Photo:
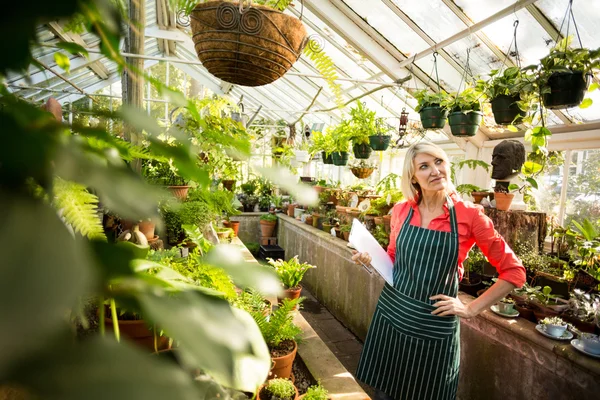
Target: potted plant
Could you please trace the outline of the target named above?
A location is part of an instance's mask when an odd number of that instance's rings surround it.
[[[541,59],[539,66],[526,67],[538,71],[538,84],[541,91],[544,107],[551,109],[558,109],[574,107],[580,105],[583,101],[593,73],[600,66],[600,49],[592,50],[584,48],[575,49],[570,46],[574,37],[570,36],[558,42],[548,55]],[[592,105],[592,100],[588,99],[585,106]]]
[[[277,221],[277,215],[269,213],[263,215],[260,217],[261,235],[264,238],[269,237],[273,237],[274,232]]]
[[[342,234],[342,236],[345,241],[347,241],[349,240],[349,236],[351,229],[351,225],[349,224],[343,224],[340,226],[340,230]]]
[[[331,233],[331,229],[336,226],[336,213],[335,209],[333,209],[326,212],[325,218],[322,225],[322,230],[328,233]]]
[[[559,317],[555,316],[553,317],[547,317],[540,321],[543,326],[544,331],[550,335],[556,337],[561,337],[567,329],[568,324]]]
[[[463,263],[464,273],[463,279],[459,283],[459,289],[462,291],[475,297],[478,291],[484,288],[481,277],[481,273],[483,270],[483,265],[486,261],[486,258],[478,247],[474,247],[469,253],[468,256]]]
[[[584,351],[596,355],[600,355],[600,339],[597,334],[587,333],[582,333],[580,337],[581,341]]]
[[[383,118],[378,118],[376,121],[376,134],[369,136],[369,142],[372,149],[376,151],[385,151],[389,146],[392,136],[389,132],[390,132],[394,129],[387,124]]]
[[[380,225],[376,225],[374,233],[374,237],[384,250],[387,250],[387,248],[389,244],[389,237],[390,235],[386,232],[384,227]]]
[[[517,67],[510,67],[503,71],[499,70],[493,70],[489,73],[490,79],[487,81],[478,80],[477,85],[477,90],[485,95],[491,104],[496,124],[501,125],[515,125],[521,122],[532,104],[536,100],[535,91],[533,83],[528,79],[524,72]]]
[[[305,163],[309,162],[311,158],[311,154],[309,153],[310,147],[310,143],[307,138],[306,140],[302,140],[300,145],[298,145],[294,152],[296,162],[301,163]]]
[[[368,160],[357,160],[350,164],[350,170],[354,176],[360,179],[365,179],[371,176],[374,171],[377,167],[375,162]]]
[[[532,298],[532,303],[536,308],[534,313],[538,319],[542,319],[548,316],[556,316],[568,307],[568,303],[560,298],[560,296],[552,294],[552,289],[548,286],[544,286],[541,291],[534,292]]]
[[[509,210],[513,199],[515,195],[513,193],[509,193],[508,187],[497,183],[494,189],[494,198],[496,202],[496,209],[500,210],[505,211]]]
[[[338,125],[334,128],[330,130],[329,134],[332,138],[334,144],[333,149],[332,156],[333,160],[333,164],[337,166],[344,166],[348,163],[349,155],[348,149],[350,142],[350,136],[351,130],[349,121],[344,120]]]
[[[297,350],[297,339],[302,332],[300,328],[293,323],[293,312],[298,305],[302,301],[302,297],[298,299],[284,299],[277,309],[267,318],[262,312],[255,312],[251,313],[259,328],[270,352],[274,365],[271,370],[270,376],[277,378],[289,378],[292,370],[292,366]]]
[[[300,283],[304,276],[304,275],[309,269],[316,268],[316,266],[306,263],[300,263],[297,255],[288,261],[280,260],[267,259],[268,263],[274,268],[284,287],[284,294],[283,299],[287,298],[290,299],[299,299],[302,288]]]
[[[513,313],[515,302],[513,299],[506,297],[502,298],[497,304],[499,312],[507,314],[509,314]]]
[[[443,129],[445,126],[449,111],[452,101],[452,97],[444,91],[433,93],[426,89],[414,92],[414,96],[418,103],[415,111],[419,112],[422,125],[424,129]]]
[[[583,332],[594,333],[595,331],[595,322],[597,313],[600,311],[600,295],[592,293],[586,293],[579,289],[574,289],[569,298],[568,303],[568,307],[563,314],[563,318],[568,322],[572,324],[579,330]]]
[[[290,379],[276,378],[270,380],[260,388],[257,394],[257,400],[294,400],[298,398],[298,391]]]
[[[357,100],[356,102],[356,106],[351,109],[350,114],[351,114],[350,131],[349,137],[353,144],[353,151],[356,159],[367,159],[370,157],[372,150],[370,143],[370,137],[376,130],[376,113],[367,109],[365,105]]]
[[[322,160],[324,164],[328,164],[332,165],[333,163],[332,153],[335,151],[335,144],[329,130],[328,129],[325,133],[318,131],[313,132],[313,134],[311,138],[311,142],[309,146],[309,153],[313,156],[320,152],[322,156]]]
[[[246,311],[251,314],[256,313],[260,313],[265,316],[269,316],[272,311],[272,303],[257,291],[252,289],[248,289],[239,292],[239,293],[231,302],[232,305],[238,308]]]
[[[474,88],[467,88],[455,98],[452,104],[451,112],[448,117],[449,124],[451,128],[452,135],[459,137],[466,137],[475,135],[483,119],[483,114],[481,111],[480,95]]]
[[[142,164],[142,174],[149,183],[159,185],[166,186],[176,198],[182,201],[186,199],[190,187],[185,179],[179,175],[177,170],[171,159],[167,162],[162,162],[154,160],[148,160]]]
[[[300,399],[307,400],[329,400],[329,392],[322,386],[320,382],[317,383],[319,384],[310,386],[306,391],[304,395],[300,396]]]

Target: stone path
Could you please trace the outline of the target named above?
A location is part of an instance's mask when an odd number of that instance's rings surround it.
[[[315,331],[321,339],[336,356],[346,369],[354,376],[357,368],[360,354],[363,345],[361,341],[330,313],[308,290],[303,289],[301,294],[305,299],[301,310],[301,314]],[[373,392],[371,388],[359,381],[357,381],[369,396],[373,397]]]

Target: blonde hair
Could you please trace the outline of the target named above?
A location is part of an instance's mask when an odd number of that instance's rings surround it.
[[[412,183],[415,173],[414,160],[417,154],[421,154],[424,153],[443,160],[450,166],[450,162],[448,156],[441,148],[434,144],[429,142],[421,142],[411,146],[407,151],[405,156],[404,165],[401,182],[401,186],[403,194],[406,200],[416,202],[420,201],[421,195],[420,185]],[[448,182],[447,194],[452,193],[456,191],[449,175]]]

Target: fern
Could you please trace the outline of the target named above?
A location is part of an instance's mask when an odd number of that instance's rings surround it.
[[[54,204],[61,214],[64,219],[73,229],[89,239],[106,239],[103,229],[101,220],[98,214],[98,198],[86,190],[84,186],[71,182],[56,178],[54,184]]]
[[[294,307],[304,299],[294,299],[296,300],[284,299],[282,304],[268,317],[262,314],[260,311],[251,313],[260,330],[267,345],[270,349],[277,348],[282,341],[289,340],[296,340],[302,332],[300,328],[293,323],[293,315]]]
[[[475,185],[469,184],[461,184],[456,187],[456,191],[460,194],[464,194],[471,195],[472,192],[478,192],[483,191],[485,190]]]
[[[338,78],[336,67],[332,60],[323,50],[322,46],[315,39],[310,39],[303,52],[308,57],[313,61],[314,65],[319,72],[325,79],[330,89],[333,93],[335,97],[335,101],[338,106],[342,107],[344,103],[342,97],[342,88],[336,81]]]

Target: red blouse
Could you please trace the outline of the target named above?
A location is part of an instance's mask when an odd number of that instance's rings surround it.
[[[520,261],[505,241],[495,230],[492,222],[482,211],[481,206],[477,206],[469,202],[464,202],[455,194],[449,195],[454,202],[459,234],[459,253],[458,257],[459,267],[459,280],[463,278],[464,270],[463,263],[474,244],[478,246],[489,261],[497,269],[500,279],[510,282],[517,287],[521,287],[526,281],[525,269]],[[414,210],[410,225],[421,227],[421,218],[418,206],[415,202],[403,202],[395,205],[392,212],[390,243],[387,251],[393,262],[396,255],[396,240],[400,230],[408,214],[410,206]],[[447,205],[443,205],[445,213],[433,219],[429,224],[428,229],[447,232],[451,232],[450,217]]]

